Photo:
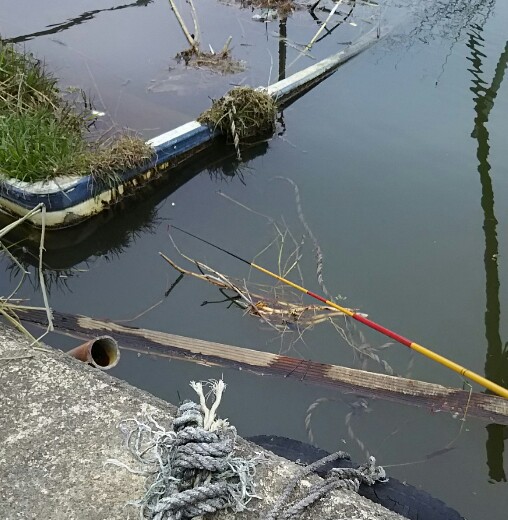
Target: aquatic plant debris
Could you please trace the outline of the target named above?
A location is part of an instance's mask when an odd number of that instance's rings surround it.
[[[190,382],[191,386],[198,396],[200,404],[187,400],[179,408],[176,417],[167,429],[148,414],[140,419],[130,419],[122,421],[119,426],[126,438],[126,445],[139,464],[139,468],[130,468],[115,460],[108,460],[107,463],[118,465],[133,473],[147,475],[145,496],[132,504],[140,508],[140,517],[157,520],[186,519],[228,508],[237,512],[245,510],[251,499],[256,498],[254,480],[256,465],[263,459],[259,456],[249,460],[234,456],[235,444],[237,436],[236,429],[225,420],[217,418],[216,413],[226,386],[222,380],[216,381]],[[206,401],[211,395],[214,399],[210,407]],[[206,386],[209,391],[205,397]]]
[[[341,316],[345,314],[330,307],[317,305],[304,305],[284,300],[282,296],[271,297],[267,294],[262,294],[250,291],[245,281],[234,280],[201,262],[194,260],[183,255],[185,259],[193,263],[200,272],[190,271],[179,266],[163,253],[159,253],[163,259],[182,275],[191,276],[217,286],[231,306],[232,302],[250,315],[259,318],[273,328],[281,332],[301,326],[305,328],[310,328],[318,324],[329,321],[331,317]],[[204,301],[202,306],[212,302]]]
[[[226,46],[219,52],[208,52],[195,49],[197,48],[191,47],[178,53],[176,57],[177,61],[183,60],[186,66],[197,68],[203,68],[222,74],[233,74],[241,72],[245,70],[245,63],[239,60],[235,60],[231,55],[230,51]]]
[[[263,10],[262,14],[260,15],[260,19],[253,18],[254,20],[263,21],[270,21],[274,19],[278,16],[282,17],[286,17],[291,14],[294,10],[301,9],[303,6],[294,2],[293,0],[250,0],[246,5],[250,8],[255,8]]]
[[[112,171],[118,172],[144,164],[153,154],[152,148],[137,137],[129,135],[125,132],[116,132],[113,137],[94,139],[90,128],[97,118],[89,101],[83,92],[78,89],[71,99],[69,92],[65,97],[57,85],[58,79],[48,71],[44,63],[28,53],[18,51],[14,45],[0,41],[0,175],[28,182],[43,181],[65,175],[75,175],[79,176],[93,174],[95,179],[103,172],[109,180]]]
[[[222,97],[212,102],[212,106],[197,118],[198,122],[217,128],[228,138],[234,142],[238,157],[241,160],[239,149],[240,142],[257,137],[265,136],[272,133],[275,128],[275,120],[277,113],[277,104],[270,95],[261,89],[254,89],[250,87],[235,87]]]
[[[232,58],[229,47],[233,36],[229,36],[220,52],[215,52],[209,44],[210,52],[204,51],[200,48],[200,32],[196,9],[192,0],[186,0],[190,7],[190,14],[192,18],[194,26],[193,33],[187,27],[180,13],[178,8],[173,0],[169,0],[171,8],[190,46],[191,47],[177,54],[176,57],[177,61],[183,60],[187,66],[191,66],[197,68],[204,68],[224,74],[233,74],[243,71],[245,67],[243,62]]]

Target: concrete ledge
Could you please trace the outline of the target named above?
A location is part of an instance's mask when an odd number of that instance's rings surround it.
[[[148,412],[163,423],[171,418],[176,410],[174,406],[50,348],[32,348],[23,336],[0,323],[0,515],[1,519],[90,520],[121,520],[138,518],[138,511],[126,503],[143,496],[144,478],[114,466],[103,464],[108,458],[115,458],[132,466],[133,460],[122,444],[123,440],[117,427],[118,421]],[[239,514],[227,513],[215,514],[212,518],[248,520],[260,518],[278,496],[288,480],[299,467],[266,451],[268,462],[257,467],[257,492],[264,499],[252,502],[253,510]],[[364,520],[376,519],[395,520],[403,518],[351,492],[338,490],[315,506],[301,518]],[[264,450],[240,438],[238,451],[247,456]],[[302,489],[319,476],[302,482]]]

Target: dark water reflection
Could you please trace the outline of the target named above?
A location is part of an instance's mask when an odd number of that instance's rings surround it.
[[[4,39],[6,42],[15,43],[20,43],[28,41],[38,37],[52,35],[69,29],[77,25],[82,24],[94,19],[99,13],[114,11],[134,7],[144,7],[153,2],[153,0],[138,0],[138,1],[126,4],[103,9],[99,9],[85,12],[76,17],[72,18],[60,23],[54,23],[50,25],[46,29],[27,34],[24,34]]]
[[[80,225],[59,231],[46,231],[44,264],[50,277],[52,271],[59,272],[65,270],[69,276],[72,272],[72,268],[93,257],[106,257],[112,259],[119,256],[144,234],[152,233],[165,223],[167,228],[171,220],[159,215],[158,205],[191,179],[200,173],[205,172],[218,183],[232,181],[242,182],[243,172],[249,168],[250,161],[266,153],[269,145],[264,142],[244,148],[241,164],[233,157],[234,153],[225,143],[217,142],[212,150],[195,158],[181,167],[171,170],[169,174],[162,173],[161,179],[139,192],[135,192],[127,199],[112,209]],[[16,257],[27,265],[38,266],[40,233],[28,225],[22,225],[11,233],[4,242]],[[10,219],[6,216],[0,215],[0,226],[7,224]]]
[[[508,384],[508,343],[503,344],[500,331],[501,312],[500,301],[500,282],[498,268],[499,245],[497,235],[497,221],[494,210],[494,195],[489,158],[490,149],[488,123],[490,114],[502,83],[508,62],[508,41],[500,56],[495,69],[494,76],[490,85],[483,79],[484,74],[482,61],[486,56],[480,51],[484,46],[481,26],[476,25],[471,28],[467,45],[471,52],[472,73],[474,78],[471,90],[475,95],[475,125],[471,136],[478,141],[477,151],[478,169],[482,190],[481,204],[484,214],[485,251],[484,258],[486,278],[486,300],[485,327],[487,343],[487,353],[485,367],[485,375],[505,388]],[[486,444],[489,475],[494,481],[507,481],[503,461],[504,443],[508,433],[506,427],[499,425],[487,425],[488,437]]]
[[[333,294],[347,295],[346,304],[366,311],[375,320],[506,386],[508,382],[507,330],[502,308],[508,304],[506,250],[508,227],[507,84],[503,81],[508,57],[505,29],[508,7],[493,1],[427,1],[414,6],[393,2],[382,16],[406,20],[391,37],[345,67],[280,114],[278,134],[269,142],[245,151],[243,169],[221,150],[183,169],[172,180],[144,193],[137,202],[61,236],[48,247],[46,276],[53,281],[51,299],[54,309],[114,319],[130,319],[159,301],[163,302],[132,325],[270,351],[290,348],[291,356],[359,367],[358,351],[353,351],[328,323],[283,341],[266,327],[226,303],[201,306],[203,301],[220,300],[220,293],[198,281],[184,279],[173,285],[178,275],[160,262],[158,250],[173,255],[166,229],[171,221],[251,259],[277,237],[273,223],[291,231],[297,243],[304,238],[300,265],[306,286],[318,292],[314,246],[297,215],[293,188],[276,177],[287,177],[298,185],[304,214],[324,254],[324,277]],[[250,12],[204,0],[203,8],[209,23],[205,37],[217,46],[225,40],[222,27],[226,23],[234,36],[234,54],[249,64],[247,72],[227,77],[179,68],[171,59],[182,47],[178,25],[173,24],[166,2],[148,2],[74,3],[83,16],[67,11],[53,27],[28,18],[25,29],[0,11],[0,31],[9,37],[26,39],[30,50],[47,55],[49,64],[61,68],[65,82],[99,91],[106,107],[115,106],[117,120],[151,136],[195,117],[214,98],[238,83],[265,84],[268,76],[282,78],[314,61],[299,57],[294,45],[309,42],[318,24],[307,11],[265,25],[252,21]],[[304,423],[308,407],[317,403],[311,418],[316,443],[329,450],[346,447],[357,460],[365,456],[348,429],[398,478],[423,487],[474,520],[504,520],[508,503],[506,483],[506,428],[410,409],[372,400],[363,407],[356,396],[335,394],[288,380],[263,379],[230,370],[223,371],[230,388],[222,410],[244,435],[273,433],[307,440]],[[126,353],[115,374],[173,402],[187,395],[188,380],[221,376],[220,370]],[[460,387],[461,379],[394,346],[376,352],[399,373],[425,380]],[[240,279],[249,276],[238,263],[180,236],[177,244],[188,254]],[[357,35],[357,27],[345,23],[327,33],[312,51],[316,58],[331,54]],[[37,249],[15,236],[13,251],[29,265],[34,263]],[[8,275],[0,280],[0,295],[8,291],[19,278],[6,257],[0,259]],[[382,346],[384,338],[358,328],[355,345]],[[279,252],[270,248],[258,261],[275,270]],[[38,302],[37,282],[24,285],[18,294]],[[58,30],[63,45],[53,44],[50,30]],[[68,346],[69,341],[52,335],[55,346]],[[116,35],[114,45],[104,36],[106,28]],[[347,22],[363,24],[355,12]],[[87,20],[62,30],[65,22]],[[251,281],[266,284],[268,280],[251,275]]]

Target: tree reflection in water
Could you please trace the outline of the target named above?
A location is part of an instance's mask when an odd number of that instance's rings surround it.
[[[472,136],[477,142],[478,171],[481,185],[481,204],[484,216],[483,227],[485,238],[484,262],[486,277],[486,296],[485,329],[487,344],[485,371],[486,377],[503,386],[508,387],[508,343],[503,344],[500,333],[500,300],[499,296],[500,284],[498,265],[498,257],[499,247],[497,233],[497,221],[494,210],[494,195],[489,158],[490,149],[488,123],[490,114],[504,77],[508,61],[508,41],[498,60],[493,79],[490,85],[483,79],[482,60],[486,58],[482,34],[483,26],[475,25],[470,30],[467,45],[471,52],[469,59],[473,65],[470,71],[473,76],[471,90],[475,96],[475,118]],[[490,478],[496,482],[507,481],[503,461],[504,444],[507,434],[506,427],[496,424],[489,424],[487,428],[488,436],[486,444],[488,469]]]

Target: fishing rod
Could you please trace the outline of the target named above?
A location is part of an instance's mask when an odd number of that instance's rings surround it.
[[[283,277],[278,275],[255,263],[247,260],[223,248],[172,224],[171,227],[208,245],[248,265],[253,268],[286,284],[301,292],[310,296],[325,304],[334,308],[340,311],[346,315],[409,348],[425,356],[458,373],[465,378],[469,379],[498,395],[508,399],[508,390],[501,386],[470,370],[436,353],[431,350],[396,333],[369,319],[363,314],[355,312],[350,309],[343,307]]]

